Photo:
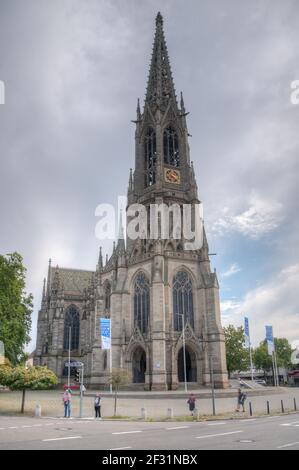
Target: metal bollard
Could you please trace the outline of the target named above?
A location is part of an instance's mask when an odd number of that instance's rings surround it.
[[[282,413],[284,413],[284,409],[283,400],[281,400],[281,409]]]
[[[35,411],[35,417],[41,417],[41,406],[40,404],[36,404]]]
[[[270,410],[269,401],[267,401],[267,414],[270,414]]]
[[[148,417],[147,416],[146,408],[141,408],[141,419],[145,419],[144,420]]]
[[[168,419],[172,419],[173,417],[173,410],[172,408],[168,408],[167,410],[167,414],[166,418]]]
[[[249,403],[249,411],[251,417],[252,415],[252,405],[250,401]]]
[[[296,398],[294,398],[294,411],[297,411]]]

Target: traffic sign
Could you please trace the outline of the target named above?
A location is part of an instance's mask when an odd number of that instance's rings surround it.
[[[75,368],[82,367],[83,365],[83,363],[82,362],[72,361],[71,362],[67,361],[65,363],[65,367],[77,367]]]

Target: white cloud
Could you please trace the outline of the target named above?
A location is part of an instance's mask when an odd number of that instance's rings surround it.
[[[222,212],[222,216],[213,223],[212,230],[220,235],[229,232],[238,232],[253,239],[258,239],[276,229],[279,225],[283,218],[282,204],[272,201],[264,199],[255,191],[252,191],[249,196],[248,201],[248,208],[239,214],[231,214],[229,209],[225,207]]]
[[[298,341],[299,331],[299,300],[298,296],[299,280],[299,264],[294,264],[286,267],[280,271],[278,275],[268,282],[261,286],[248,292],[240,302],[233,300],[227,300],[221,305],[224,313],[223,320],[224,327],[230,324],[239,325],[243,325],[244,316],[249,316],[252,343],[255,345],[265,337],[265,325],[269,324],[273,326],[275,336],[282,337],[286,337],[290,342],[294,342]]]
[[[229,267],[226,272],[221,273],[221,276],[222,278],[229,277],[241,271],[241,268],[236,264],[238,263],[234,263],[229,266]]]

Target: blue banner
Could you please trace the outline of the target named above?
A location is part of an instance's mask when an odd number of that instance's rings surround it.
[[[245,339],[245,343],[246,347],[250,348],[250,343],[249,326],[249,321],[248,317],[245,317],[244,320],[244,327]]]
[[[274,346],[273,329],[273,327],[268,325],[268,326],[264,327],[266,328],[266,337],[268,349],[268,354],[271,356],[275,349]]]
[[[102,349],[106,349],[110,350],[111,346],[111,336],[110,319],[102,318],[101,317],[100,321],[101,339]]]

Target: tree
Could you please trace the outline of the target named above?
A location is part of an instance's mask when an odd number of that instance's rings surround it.
[[[224,328],[225,341],[226,347],[226,351],[227,369],[230,377],[231,372],[236,371],[238,372],[246,370],[250,367],[250,357],[248,348],[245,347],[245,338],[244,331],[243,327],[236,328],[232,325],[227,326],[229,327]]]
[[[275,346],[277,361],[277,366],[287,368],[291,367],[291,358],[292,350],[291,346],[286,338],[274,338],[274,342]],[[267,340],[263,340],[258,347],[254,350],[253,355],[253,361],[257,369],[262,369],[264,372],[264,374],[272,369],[272,356],[268,354]]]
[[[37,366],[35,367],[30,367],[18,366],[14,368],[6,365],[0,367],[0,384],[7,386],[12,390],[22,390],[22,396],[21,413],[24,413],[25,403],[25,396],[26,390],[46,390],[57,384],[57,377],[51,370],[46,367]]]
[[[123,369],[113,369],[108,379],[108,383],[112,385],[112,389],[114,390],[114,416],[116,416],[117,402],[118,392],[120,387],[127,384],[129,380],[129,377],[127,371]]]
[[[15,252],[4,256],[0,254],[0,341],[3,341],[5,349],[5,355],[11,362],[15,366],[18,362],[19,358],[22,354],[24,347],[30,340],[29,332],[31,327],[32,301],[33,298],[31,294],[27,295],[25,291],[25,278],[26,270],[23,264],[23,260],[21,255]]]

